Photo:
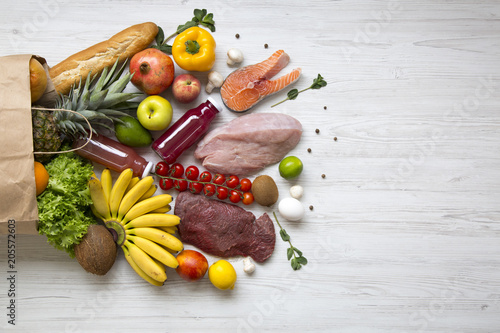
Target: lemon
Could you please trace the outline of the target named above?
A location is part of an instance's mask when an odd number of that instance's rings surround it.
[[[214,286],[222,290],[233,289],[237,278],[236,272],[232,264],[225,260],[220,259],[216,262],[210,266],[208,273],[209,279]]]

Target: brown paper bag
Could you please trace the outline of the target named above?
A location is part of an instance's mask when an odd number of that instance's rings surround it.
[[[17,234],[37,234],[38,211],[37,206],[34,173],[34,159],[32,129],[29,66],[29,61],[33,55],[14,55],[12,56],[0,57],[0,173],[0,234],[6,234],[13,225]],[[46,107],[53,107],[56,93],[53,85],[49,78],[49,83],[45,95],[36,103]],[[35,56],[44,66],[48,76],[48,69],[45,59]]]

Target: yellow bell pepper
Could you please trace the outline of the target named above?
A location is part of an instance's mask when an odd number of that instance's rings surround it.
[[[214,39],[208,31],[198,27],[191,27],[178,35],[175,39],[172,46],[172,55],[177,65],[183,69],[189,71],[201,71],[199,72],[209,71],[213,66],[215,62],[215,50],[216,44]]]

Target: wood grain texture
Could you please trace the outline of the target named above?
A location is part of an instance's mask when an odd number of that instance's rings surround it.
[[[92,276],[81,269],[77,262],[51,247],[42,236],[17,236],[18,273],[16,299],[17,319],[15,328],[7,323],[6,239],[1,237],[0,262],[3,276],[0,280],[1,331],[38,332],[364,332],[497,332],[500,327],[500,113],[500,67],[498,63],[500,47],[500,4],[494,0],[428,1],[274,1],[149,1],[2,1],[0,55],[33,53],[44,56],[51,65],[133,24],[153,20],[168,33],[192,17],[193,8],[208,8],[216,20],[217,61],[215,68],[225,76],[235,69],[225,65],[225,52],[232,47],[240,48],[246,57],[243,65],[259,62],[278,49],[284,49],[292,59],[283,72],[300,66],[304,73],[294,87],[306,88],[320,72],[328,82],[327,88],[306,92],[274,109],[269,107],[284,97],[285,93],[276,94],[259,103],[252,112],[282,112],[298,118],[304,129],[302,140],[291,153],[303,159],[306,171],[295,181],[280,179],[276,165],[262,171],[276,179],[282,197],[287,197],[290,185],[299,184],[305,188],[306,217],[300,222],[282,221],[293,241],[309,260],[309,264],[295,273],[286,260],[286,245],[278,238],[274,255],[251,276],[243,274],[241,258],[232,260],[238,273],[237,287],[229,294],[215,290],[207,279],[195,284],[184,283],[173,270],[168,272],[168,282],[162,289],[149,286],[133,273],[121,254],[111,271],[104,277]],[[226,110],[213,123],[214,128],[238,116]],[[181,163],[195,163],[191,148],[182,158]],[[277,209],[253,206],[251,210],[257,215]],[[185,107],[174,103],[174,120]],[[139,152],[157,161],[148,148]],[[206,74],[200,73],[199,78],[206,84]]]

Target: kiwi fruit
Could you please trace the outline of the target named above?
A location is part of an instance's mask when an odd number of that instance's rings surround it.
[[[104,275],[112,268],[117,256],[117,246],[113,239],[113,237],[106,227],[102,225],[90,225],[85,236],[82,239],[80,243],[74,246],[75,257],[80,265],[88,272],[98,275]]]
[[[260,175],[254,179],[251,190],[255,201],[259,204],[263,206],[270,206],[277,202],[279,195],[278,188],[273,178],[267,175]]]

